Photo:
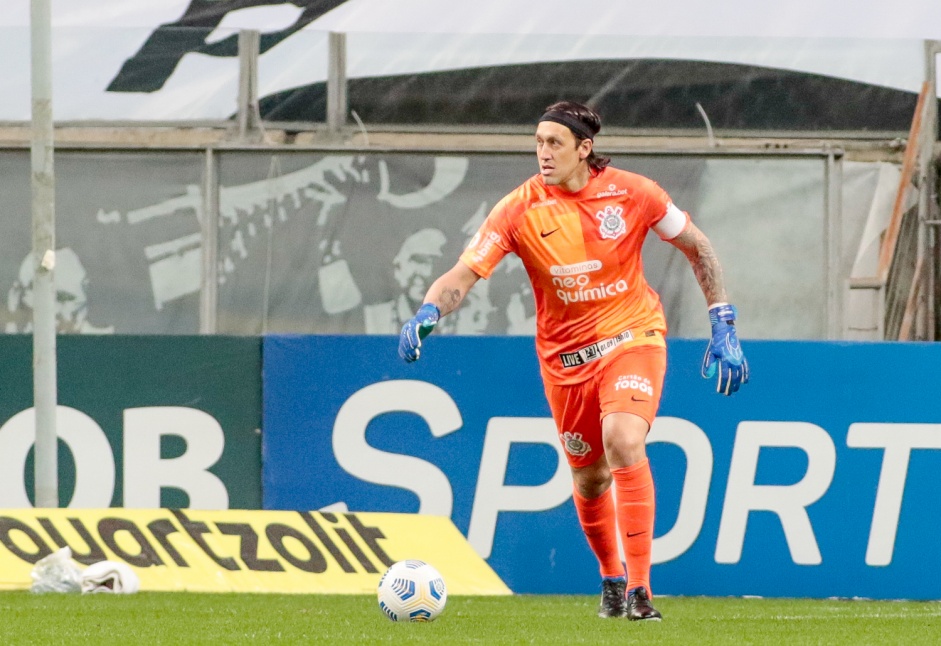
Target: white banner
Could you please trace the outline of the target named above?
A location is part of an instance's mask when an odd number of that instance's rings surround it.
[[[925,77],[923,39],[941,38],[941,4],[924,0],[888,4],[867,0],[850,5],[832,0],[800,0],[777,6],[739,0],[703,5],[693,0],[657,2],[585,0],[577,5],[561,0],[482,0],[466,3],[444,3],[434,0],[335,0],[327,3],[310,0],[227,0],[197,4],[182,0],[53,0],[54,111],[57,120],[169,120],[229,118],[236,109],[238,67],[235,34],[244,27],[263,32],[258,84],[261,97],[325,81],[327,73],[327,31],[348,33],[348,78],[354,79],[539,62],[646,59],[720,62],[821,75],[916,93]],[[0,56],[11,63],[0,81],[0,122],[30,119],[29,0],[5,0],[0,19]]]

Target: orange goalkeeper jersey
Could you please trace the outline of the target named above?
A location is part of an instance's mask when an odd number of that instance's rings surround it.
[[[648,231],[673,208],[668,194],[652,180],[633,173],[608,167],[592,177],[583,189],[572,194],[556,186],[547,186],[538,174],[499,201],[461,256],[461,260],[483,278],[489,278],[501,259],[511,251],[521,257],[533,287],[537,320],[536,347],[545,381],[556,384],[575,384],[591,378],[604,356],[628,344],[663,344],[666,323],[659,298],[643,276],[641,249]]]

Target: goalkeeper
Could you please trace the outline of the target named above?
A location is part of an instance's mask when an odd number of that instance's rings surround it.
[[[644,445],[658,407],[666,368],[666,323],[660,301],[643,276],[641,249],[649,229],[685,253],[705,297],[713,332],[701,368],[703,377],[714,378],[718,393],[729,396],[748,380],[748,366],[736,336],[736,309],[729,303],[719,262],[708,239],[653,180],[608,166],[610,160],[595,153],[592,141],[602,125],[598,114],[586,106],[566,101],[549,106],[538,122],[535,137],[539,172],[497,203],[456,264],[431,285],[417,314],[402,327],[398,353],[408,362],[418,360],[422,341],[442,317],[455,310],[479,278],[489,278],[502,257],[513,252],[522,259],[533,286],[537,316],[536,345],[545,391],[573,476],[575,508],[585,536],[600,565],[602,591],[599,616],[659,621],[661,615],[652,604],[650,573],[655,507],[654,485]],[[617,549],[619,533],[624,545],[624,564]]]

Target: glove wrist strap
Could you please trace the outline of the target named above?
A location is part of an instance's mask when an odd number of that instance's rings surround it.
[[[734,305],[725,302],[715,304],[709,307],[708,313],[711,325],[715,326],[721,322],[732,325],[737,317],[737,311]]]

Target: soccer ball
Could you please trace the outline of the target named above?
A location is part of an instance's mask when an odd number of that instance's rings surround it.
[[[444,579],[436,569],[423,561],[415,560],[407,560],[394,563],[385,573],[378,584],[378,597],[379,607],[390,620],[398,622],[428,622],[434,620],[442,611],[446,605],[447,593]]]

